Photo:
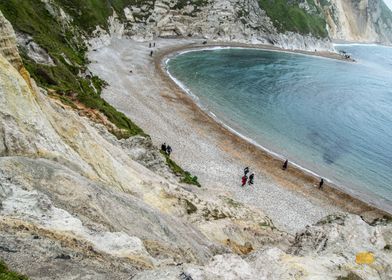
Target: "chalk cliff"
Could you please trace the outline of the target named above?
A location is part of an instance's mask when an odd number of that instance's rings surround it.
[[[189,276],[193,279],[254,279],[255,275],[260,279],[366,279],[392,279],[392,273],[392,225],[384,220],[370,226],[358,216],[344,214],[328,217],[293,236],[278,230],[267,216],[227,197],[214,197],[212,193],[198,194],[171,176],[160,153],[150,143],[147,137],[139,136],[119,140],[108,131],[108,120],[98,122],[54,98],[44,89],[37,86],[24,72],[16,46],[16,38],[10,24],[0,12],[0,246],[0,257],[13,269],[34,279],[179,279]],[[369,266],[360,266],[355,262],[355,258],[369,262]]]
[[[361,42],[367,42],[391,44],[392,42],[392,13],[382,0],[363,0],[359,1],[355,0],[346,0],[344,1],[336,0],[325,1],[323,6],[328,26],[329,35],[332,39],[341,40]]]

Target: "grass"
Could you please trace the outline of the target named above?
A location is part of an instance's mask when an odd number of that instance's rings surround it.
[[[55,62],[55,66],[49,66],[38,64],[31,59],[21,50],[21,55],[26,68],[41,87],[54,90],[61,96],[60,100],[68,105],[75,99],[82,103],[87,107],[99,110],[114,124],[126,132],[120,137],[124,138],[136,135],[146,135],[141,129],[122,113],[103,100],[100,95],[105,83],[97,77],[85,77],[79,74],[85,72],[88,61],[86,57],[87,47],[82,39],[82,35],[88,35],[98,24],[107,29],[107,19],[112,13],[111,2],[118,10],[128,4],[141,2],[137,0],[113,0],[109,1],[99,0],[56,0],[56,3],[72,16],[74,20],[70,26],[65,25],[49,13],[41,1],[29,0],[9,0],[0,2],[0,9],[13,26],[16,31],[30,35],[34,41],[46,50]]]
[[[9,270],[5,263],[4,262],[0,260],[0,280],[28,280],[28,278],[27,277],[15,272]]]
[[[84,30],[90,32],[94,30],[96,26],[99,26],[108,31],[107,18],[113,15],[113,9],[122,21],[126,21],[126,19],[123,11],[125,7],[146,5],[149,11],[154,7],[155,0],[150,1],[140,0],[56,0],[57,4],[61,6],[66,12],[74,18],[76,24]],[[152,13],[148,11],[145,16],[145,20]],[[134,15],[137,19],[138,17],[135,12]]]
[[[39,86],[50,89],[51,95],[67,105],[76,108],[72,101],[77,101],[92,109],[98,110],[106,116],[108,120],[118,127],[122,133],[113,132],[117,138],[126,138],[137,135],[149,137],[144,131],[122,113],[118,111],[100,96],[106,82],[95,76],[82,75],[87,71],[88,60],[86,56],[87,52],[87,47],[82,38],[90,35],[97,25],[107,30],[107,21],[114,9],[122,21],[126,19],[123,13],[124,7],[131,5],[145,5],[150,6],[154,5],[155,0],[148,2],[144,0],[54,0],[54,3],[60,7],[72,17],[73,21],[67,24],[50,14],[41,1],[33,0],[9,0],[0,2],[0,9],[4,15],[11,23],[17,32],[28,34],[38,44],[48,52],[56,66],[50,66],[38,64],[28,57],[22,48],[20,52],[25,66]],[[180,182],[200,186],[196,176],[192,176],[189,172],[185,171],[166,155],[166,162],[173,172],[181,177]],[[201,5],[205,4],[207,0],[195,0],[196,4]],[[180,1],[182,6],[185,1]]]
[[[165,156],[166,162],[166,163],[173,173],[180,177],[181,177],[180,182],[192,185],[197,185],[195,186],[201,187],[200,182],[199,184],[197,176],[192,176],[189,172],[184,170],[171,159],[167,154],[162,151],[161,150],[161,154]]]
[[[267,14],[272,21],[274,25],[278,30],[280,32],[290,31],[302,34],[311,34],[317,37],[323,38],[328,36],[328,33],[326,29],[326,22],[321,12],[312,0],[307,2],[318,11],[318,14],[312,14],[308,13],[299,7],[298,2],[300,2],[295,0],[290,3],[285,0],[259,0],[259,5]]]

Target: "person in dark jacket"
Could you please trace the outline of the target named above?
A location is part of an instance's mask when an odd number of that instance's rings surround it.
[[[167,148],[166,143],[164,143],[161,145],[161,149],[165,154],[167,150]]]
[[[324,179],[322,177],[319,183],[319,189],[321,189],[323,187],[324,183]]]
[[[288,166],[288,160],[286,159],[282,167],[283,170],[286,170]]]
[[[167,155],[170,157],[171,152],[172,154],[172,149],[170,145],[168,145],[166,151]]]
[[[249,177],[248,185],[249,183],[249,185],[253,185],[254,183],[254,173],[252,173]]]
[[[246,177],[249,172],[249,167],[245,167],[244,170],[244,174]]]

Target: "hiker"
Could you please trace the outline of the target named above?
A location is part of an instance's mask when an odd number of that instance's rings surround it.
[[[252,173],[249,177],[248,185],[249,183],[249,185],[253,185],[254,183],[254,173]]]
[[[188,275],[184,272],[183,272],[179,275],[181,279],[182,280],[193,280],[193,278],[189,275]]]
[[[154,48],[156,45],[154,41],[153,46]]]
[[[319,189],[321,189],[322,188],[324,183],[324,179],[322,177],[319,183]]]
[[[166,143],[164,143],[161,145],[161,149],[165,154],[167,150],[167,148]]]
[[[153,53],[152,49],[150,52],[150,56],[152,57]]]
[[[246,176],[249,172],[249,167],[246,167],[244,170],[244,175]]]
[[[242,187],[244,187],[246,185],[248,177],[245,175],[242,177]]]
[[[149,43],[149,48],[151,48],[151,43]]]
[[[288,166],[288,160],[286,159],[282,167],[283,170],[286,170]]]
[[[170,157],[170,155],[172,151],[172,149],[170,145],[168,145],[166,149],[166,152],[169,157]]]

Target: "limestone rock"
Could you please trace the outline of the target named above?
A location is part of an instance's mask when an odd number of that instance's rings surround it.
[[[3,15],[0,10],[0,54],[4,56],[18,71],[23,67],[22,61],[19,55],[16,43],[16,36],[11,24],[9,22]]]
[[[350,0],[346,1],[334,0],[329,0],[324,7],[324,9],[331,38],[338,40],[370,42],[392,43],[392,19],[390,16],[392,13],[381,0]]]
[[[26,34],[18,33],[16,39],[17,37],[17,42],[20,47],[21,48],[26,52],[27,56],[37,63],[50,66],[54,66],[55,64],[53,60],[48,53],[48,52],[41,47],[35,42],[33,41],[32,37]]]

